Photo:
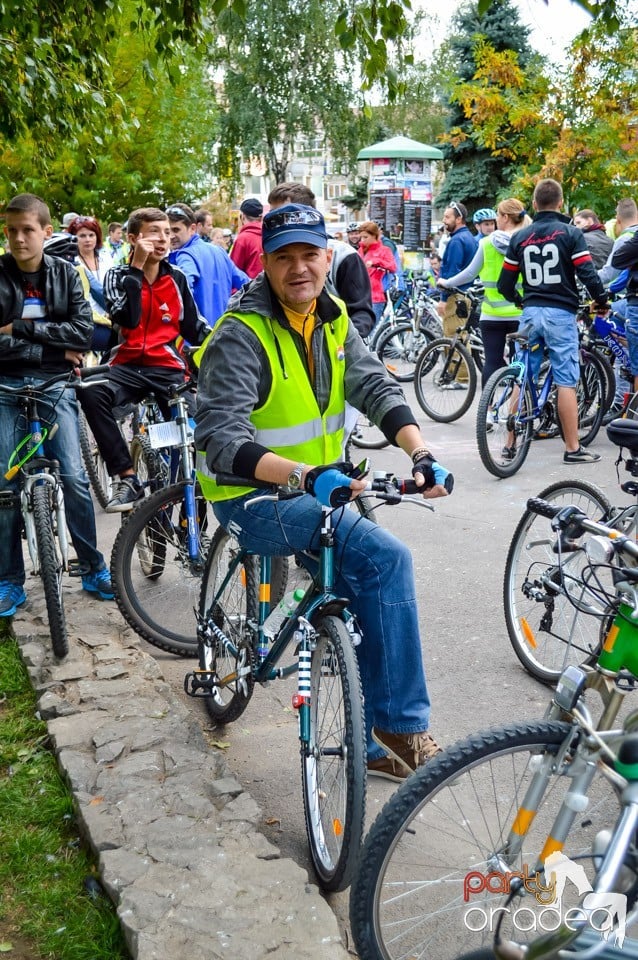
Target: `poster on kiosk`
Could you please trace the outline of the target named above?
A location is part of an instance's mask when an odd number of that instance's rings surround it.
[[[373,158],[371,163],[369,216],[383,228],[384,234],[399,245],[404,267],[419,272],[423,267],[423,262],[429,248],[429,241],[432,225],[432,187],[431,164],[428,159],[382,159]]]

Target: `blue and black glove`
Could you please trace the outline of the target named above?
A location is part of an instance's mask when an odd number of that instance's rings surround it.
[[[335,507],[342,506],[349,502],[352,492],[350,488],[351,478],[341,471],[341,467],[353,466],[352,464],[338,463],[325,466],[315,467],[306,474],[304,485],[305,491],[312,495],[325,506]]]
[[[413,461],[412,475],[415,476],[419,473],[423,476],[425,481],[423,489],[429,489],[436,485],[442,485],[448,494],[452,492],[454,485],[454,479],[453,475],[434,459],[430,453],[426,451],[416,451],[416,457]]]

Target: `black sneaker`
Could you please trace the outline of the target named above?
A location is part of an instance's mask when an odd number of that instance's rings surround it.
[[[568,464],[589,463],[599,462],[601,458],[600,454],[594,453],[586,449],[581,446],[577,451],[573,452],[565,451],[563,458],[564,463]]]
[[[113,496],[106,506],[106,512],[114,513],[130,511],[136,502],[144,496],[143,486],[135,475],[131,475],[122,478],[116,483]]]
[[[504,446],[501,452],[501,456],[504,461],[511,461],[515,459],[517,450],[516,451],[516,446],[515,444],[511,446]]]

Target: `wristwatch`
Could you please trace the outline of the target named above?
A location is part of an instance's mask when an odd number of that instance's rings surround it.
[[[289,475],[287,482],[288,487],[294,490],[300,489],[301,485],[303,472],[306,465],[300,462]]]

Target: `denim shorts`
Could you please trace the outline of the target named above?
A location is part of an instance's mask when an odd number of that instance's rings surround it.
[[[558,386],[575,388],[579,381],[580,372],[578,332],[574,314],[564,309],[534,305],[523,308],[521,316],[519,330],[529,330],[530,362],[535,381],[537,381],[543,353],[539,346],[546,345],[552,367],[554,382]]]
[[[626,331],[628,350],[630,358],[630,368],[633,376],[638,376],[638,304],[632,304],[627,306],[626,313]]]

